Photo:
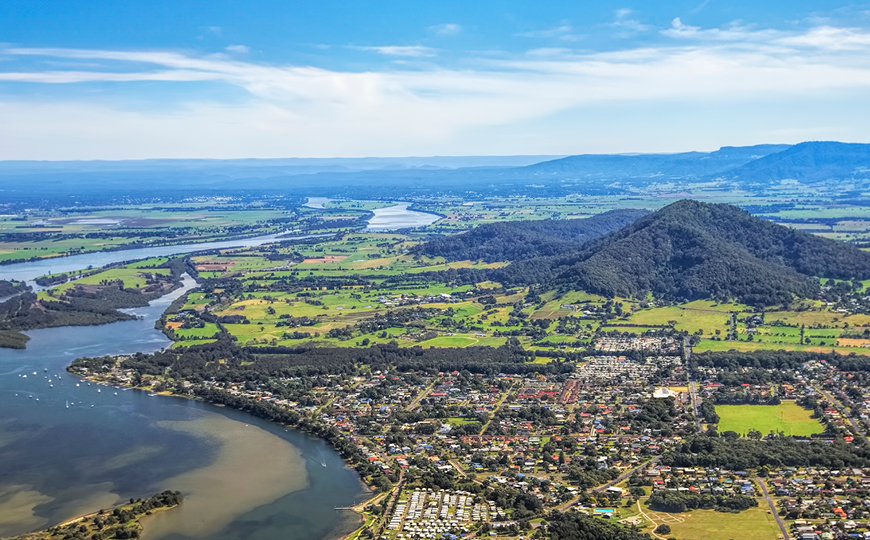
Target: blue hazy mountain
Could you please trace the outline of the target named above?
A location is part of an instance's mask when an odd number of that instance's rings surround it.
[[[779,152],[768,154],[722,174],[724,178],[750,183],[773,183],[788,179],[804,182],[817,182],[831,180],[856,180],[867,181],[870,177],[870,145],[838,142],[805,142],[787,148]]]
[[[576,176],[582,178],[616,179],[635,178],[675,178],[698,177],[725,172],[790,148],[788,145],[759,145],[747,147],[724,147],[716,151],[707,153],[695,152],[672,154],[600,155],[576,155],[526,166],[517,172],[539,176]]]
[[[494,196],[562,196],[572,194],[631,194],[653,184],[668,184],[717,183],[724,188],[756,190],[787,179],[809,184],[825,183],[825,188],[833,197],[838,192],[870,190],[870,145],[829,142],[807,142],[792,146],[771,144],[743,147],[724,147],[716,151],[661,154],[549,156],[497,156],[321,159],[309,158],[229,160],[175,160],[51,162],[17,161],[0,162],[0,194],[7,200],[132,197],[137,198],[249,194],[270,194],[296,197],[313,196],[388,199],[450,195],[463,197]]]

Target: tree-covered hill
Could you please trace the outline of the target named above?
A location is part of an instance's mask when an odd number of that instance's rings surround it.
[[[737,299],[744,303],[769,305],[791,301],[794,296],[813,297],[820,287],[817,277],[841,279],[870,279],[870,254],[852,245],[824,238],[757,218],[734,206],[682,200],[637,220],[623,228],[587,242],[580,250],[566,250],[561,254],[516,259],[503,268],[484,270],[452,270],[445,273],[447,278],[455,282],[475,283],[487,279],[500,282],[507,286],[530,285],[587,291],[604,295],[641,298],[651,293],[660,298],[687,300],[706,298],[721,299]]]
[[[792,295],[811,296],[819,286],[812,276],[842,279],[870,279],[870,255],[851,245],[816,236],[757,218],[734,206],[683,200],[672,204],[622,229],[589,243],[579,255],[556,262],[555,281],[588,291],[617,296],[643,296],[649,291],[659,296],[683,299],[712,298],[737,298],[744,302],[768,304],[790,300]]]
[[[483,260],[487,262],[511,261],[560,255],[579,250],[582,244],[623,227],[648,214],[646,210],[625,209],[610,211],[584,219],[523,221],[486,224],[464,233],[430,241],[416,247],[413,252],[433,257],[441,256],[449,260]]]

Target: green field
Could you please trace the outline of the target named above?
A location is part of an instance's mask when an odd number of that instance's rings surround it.
[[[733,431],[744,435],[750,430],[756,429],[765,435],[772,431],[777,432],[781,431],[790,436],[807,436],[822,432],[823,428],[817,420],[810,418],[810,411],[804,409],[790,401],[785,401],[778,405],[717,405],[715,409],[720,418],[718,426],[719,432]]]
[[[767,513],[768,507],[762,499],[758,507],[748,509],[737,514],[724,513],[711,510],[695,510],[686,513],[672,514],[647,511],[648,515],[659,523],[666,522],[671,528],[671,533],[664,536],[688,540],[774,540],[781,534],[773,516]]]

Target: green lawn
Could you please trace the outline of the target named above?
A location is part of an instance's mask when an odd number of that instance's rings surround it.
[[[663,536],[689,540],[775,540],[780,534],[779,529],[773,516],[767,513],[768,507],[764,500],[759,500],[759,507],[751,508],[736,514],[717,512],[713,510],[694,510],[690,512],[675,514],[659,513],[647,510],[648,515],[661,524],[660,516],[665,516],[672,519],[668,524],[671,528],[671,533]]]
[[[772,431],[776,432],[783,431],[786,435],[807,436],[822,432],[823,428],[817,420],[810,418],[810,411],[804,409],[790,401],[785,401],[778,405],[717,405],[715,409],[720,418],[718,426],[719,432],[732,431],[745,435],[749,430],[755,429],[765,435]]]
[[[206,339],[211,338],[220,331],[217,325],[213,323],[205,323],[205,327],[201,328],[179,329],[175,330],[176,335],[185,337],[189,339]]]

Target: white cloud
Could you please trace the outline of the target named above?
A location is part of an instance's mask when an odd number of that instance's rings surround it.
[[[458,24],[452,23],[446,23],[428,27],[428,30],[438,35],[454,35],[458,34],[462,31],[462,27]]]
[[[516,34],[519,37],[553,39],[558,39],[564,41],[579,41],[582,37],[574,33],[574,28],[566,22],[562,22],[560,25],[545,29],[523,32]]]
[[[431,57],[436,56],[436,50],[429,47],[423,46],[360,46],[355,48],[359,50],[372,51],[385,55],[391,56],[414,57]]]
[[[225,48],[226,51],[233,53],[246,54],[250,52],[250,48],[244,45],[230,45]]]
[[[671,29],[681,32],[670,46],[653,46],[602,53],[580,53],[557,47],[534,49],[510,59],[477,56],[462,69],[418,65],[360,72],[321,69],[316,67],[266,65],[232,57],[205,57],[173,51],[132,51],[14,48],[0,49],[0,54],[20,57],[19,67],[28,57],[80,64],[69,70],[0,71],[0,81],[65,84],[107,81],[121,83],[99,103],[77,98],[74,85],[62,98],[0,96],[0,159],[287,156],[453,154],[532,152],[570,153],[568,146],[582,139],[598,144],[612,136],[612,151],[666,149],[659,122],[632,133],[632,144],[647,132],[647,147],[626,148],[609,119],[579,125],[566,119],[571,111],[639,107],[649,115],[678,103],[680,109],[705,106],[746,122],[758,122],[759,115],[744,113],[745,105],[766,101],[796,103],[790,113],[794,119],[806,118],[807,124],[782,127],[793,132],[827,132],[837,121],[827,117],[817,120],[805,116],[819,104],[839,103],[853,114],[838,121],[870,127],[862,104],[870,86],[870,32],[852,28],[819,27],[796,33],[760,31],[737,25],[711,30],[690,27],[675,19]],[[214,81],[245,90],[247,97],[225,102],[178,96],[169,110],[142,110],[141,105],[127,106],[127,88],[134,103],[136,88],[123,85],[127,81]],[[392,57],[433,56],[434,49],[415,46],[361,48]],[[690,119],[679,126],[685,134],[701,128]],[[865,128],[855,128],[842,138],[855,139]],[[764,133],[775,133],[774,126],[766,124]],[[705,123],[704,130],[719,133]]]
[[[680,17],[676,17],[671,23],[671,27],[660,32],[667,36],[686,40],[691,39],[714,41],[721,41],[742,42],[756,46],[763,44],[774,44],[776,40],[790,34],[777,30],[756,30],[751,26],[742,24],[742,21],[734,21],[722,28],[714,28],[704,29],[700,27],[687,25],[683,23]]]
[[[550,57],[565,56],[570,55],[573,51],[570,49],[558,47],[545,47],[541,48],[532,49],[526,52],[527,56]]]
[[[867,50],[870,45],[870,34],[864,32],[857,29],[845,28],[837,28],[829,26],[822,26],[811,30],[803,34],[784,37],[777,40],[778,44],[802,47],[807,47],[831,51],[856,51]]]
[[[650,30],[652,27],[642,23],[636,19],[628,18],[634,13],[632,9],[623,8],[615,11],[615,20],[609,25],[618,29],[616,36],[623,38],[633,37],[639,33]]]

